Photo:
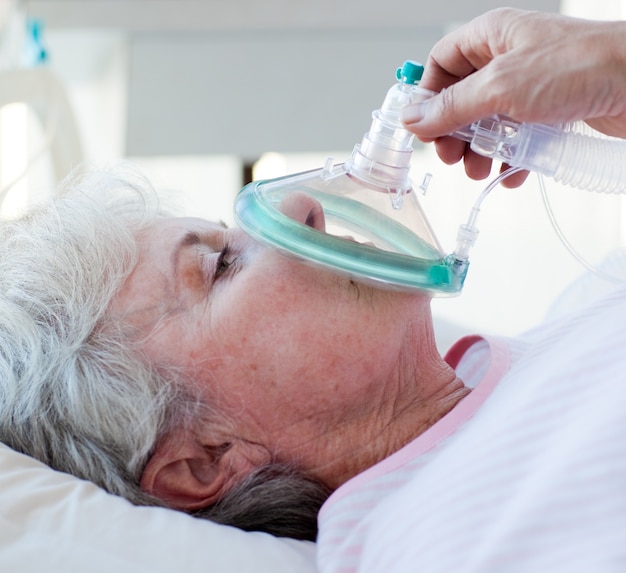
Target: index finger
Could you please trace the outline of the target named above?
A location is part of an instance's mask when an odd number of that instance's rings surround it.
[[[484,15],[460,27],[446,35],[433,46],[428,57],[420,84],[424,88],[437,92],[465,78],[488,64],[494,57],[492,43],[498,28],[492,25],[486,26],[486,21],[490,19],[490,15]]]

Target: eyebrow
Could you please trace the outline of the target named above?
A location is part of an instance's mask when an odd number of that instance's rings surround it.
[[[178,275],[178,269],[181,251],[188,246],[200,244],[202,241],[200,235],[194,231],[189,231],[184,234],[182,238],[178,242],[172,252],[171,257],[171,261],[172,277],[175,279]]]

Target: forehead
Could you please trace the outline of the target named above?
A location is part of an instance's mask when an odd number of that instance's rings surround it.
[[[157,220],[139,235],[140,255],[140,259],[148,255],[155,245],[162,245],[171,244],[174,249],[178,239],[182,239],[185,235],[191,232],[205,233],[209,232],[222,231],[226,227],[221,223],[213,222],[205,219],[192,217],[171,217]]]

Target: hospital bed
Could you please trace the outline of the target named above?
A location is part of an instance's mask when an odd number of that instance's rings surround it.
[[[53,470],[33,459],[0,444],[0,571],[26,573],[58,571],[64,572],[169,573],[173,571],[189,573],[208,571],[219,573],[311,573],[315,571],[315,543],[279,538],[261,532],[248,532],[189,516],[177,511],[153,507],[136,507],[124,499],[107,493],[93,484]],[[605,294],[613,286],[590,273],[585,273],[570,285],[557,299],[547,318],[554,318]],[[620,252],[609,258],[603,270],[614,273],[623,272],[626,267],[626,253]],[[446,341],[454,325],[442,324],[443,336]]]

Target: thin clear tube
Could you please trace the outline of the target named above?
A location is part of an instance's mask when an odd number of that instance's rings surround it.
[[[559,239],[566,249],[575,260],[585,268],[597,276],[607,281],[617,284],[622,284],[624,280],[616,276],[604,272],[589,262],[577,251],[566,237],[557,220],[549,200],[544,178],[541,174],[537,174],[542,200],[552,227]]]
[[[470,212],[467,222],[460,226],[457,235],[457,241],[453,256],[457,261],[462,262],[467,261],[469,257],[469,252],[475,243],[479,233],[476,222],[483,201],[496,186],[500,184],[503,180],[516,173],[524,169],[517,167],[509,167],[490,182],[487,186],[481,193],[475,202]]]

